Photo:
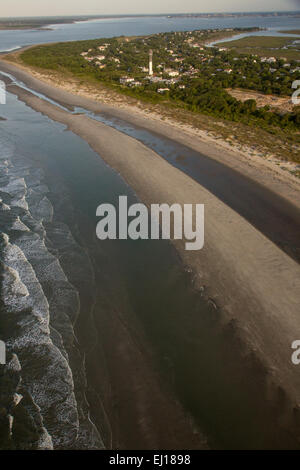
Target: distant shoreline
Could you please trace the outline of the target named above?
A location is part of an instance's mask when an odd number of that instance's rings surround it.
[[[31,29],[44,31],[48,31],[53,30],[53,28],[45,27],[39,26],[41,27],[31,26],[18,26],[20,27],[14,26],[4,26],[0,25],[0,31],[17,30],[31,30]]]
[[[78,22],[85,22],[95,20],[111,19],[130,18],[155,17],[166,17],[170,19],[183,18],[202,18],[206,19],[215,18],[235,18],[250,17],[255,18],[278,17],[286,16],[289,17],[300,17],[300,11],[280,11],[276,12],[220,12],[212,13],[208,12],[204,13],[179,13],[147,14],[130,14],[108,15],[75,16],[55,17],[24,17],[0,18],[0,31],[9,30],[28,30],[32,29],[45,30],[52,30],[47,27],[56,24],[74,24]]]
[[[289,360],[290,346],[299,328],[298,311],[300,299],[299,276],[299,265],[279,249],[249,223],[223,202],[191,178],[165,161],[156,153],[135,139],[85,115],[79,114],[72,114],[46,101],[11,83],[10,91],[29,106],[53,120],[64,124],[66,128],[82,138],[113,168],[119,173],[133,189],[141,200],[148,205],[154,203],[204,203],[206,207],[206,238],[204,250],[192,253],[185,251],[180,240],[173,242],[184,263],[195,275],[195,288],[201,289],[205,285],[205,295],[213,299],[222,315],[221,322],[225,325],[231,322],[238,325],[239,334],[247,352],[256,355],[265,367],[270,400],[276,403],[276,387],[281,386],[285,393],[285,417],[293,430],[293,409],[299,401],[300,380],[298,372]],[[53,98],[57,101],[74,106],[82,105],[91,109],[100,108],[102,112],[108,107],[44,83],[33,77],[26,72],[1,61],[1,69],[5,68],[32,88]],[[157,131],[176,132],[177,140],[181,134],[186,143],[190,137],[183,131],[173,130],[166,124],[156,121],[149,120],[149,124]],[[210,153],[215,160],[220,155],[225,162],[228,157],[215,146],[210,145]],[[206,154],[207,144],[197,138],[197,145],[201,153]],[[127,110],[123,110],[123,114],[134,117]],[[137,115],[138,122],[142,125],[143,119]]]
[[[74,24],[78,22],[85,22],[104,18],[102,16],[90,17],[84,17],[45,17],[45,19],[39,18],[7,18],[7,20],[0,18],[0,31],[7,30],[32,30],[30,29],[38,30],[42,30],[46,31],[49,30],[53,30],[53,28],[48,27],[52,25],[67,24]]]

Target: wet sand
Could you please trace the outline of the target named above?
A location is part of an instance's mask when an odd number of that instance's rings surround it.
[[[195,287],[204,290],[206,298],[211,300],[216,307],[222,314],[221,322],[225,325],[233,322],[241,340],[248,350],[258,357],[267,370],[270,395],[270,401],[274,398],[271,394],[280,387],[287,399],[284,412],[284,419],[295,426],[295,414],[300,402],[300,378],[298,370],[291,362],[291,343],[300,336],[299,308],[300,298],[300,266],[271,242],[243,218],[198,183],[169,164],[154,152],[136,140],[105,125],[82,115],[72,115],[61,109],[32,95],[16,86],[10,86],[9,90],[34,109],[67,126],[70,130],[86,140],[89,144],[107,163],[118,171],[135,191],[140,199],[146,203],[205,203],[205,248],[197,252],[186,252],[181,241],[173,242],[184,263],[192,269],[195,275]],[[61,101],[68,102],[69,98],[59,91],[57,97]]]
[[[95,89],[95,94],[80,87],[73,82],[59,80],[56,76],[53,82],[47,75],[20,64],[15,64],[6,59],[4,54],[0,56],[0,62],[2,70],[12,74],[30,87],[69,108],[76,106],[85,108],[95,113],[104,113],[157,133],[183,144],[200,153],[207,156],[236,170],[267,187],[300,208],[299,194],[300,186],[300,180],[281,169],[277,162],[272,162],[252,153],[245,147],[241,150],[222,139],[216,139],[200,129],[163,117],[158,114],[144,110],[134,105],[130,105],[124,101],[122,94],[112,97]],[[19,49],[16,55],[27,48]]]
[[[299,195],[300,181],[286,172],[268,162],[263,159],[238,152],[224,142],[214,141],[203,135],[199,135],[193,130],[184,125],[180,126],[173,122],[163,122],[151,113],[149,117],[134,107],[126,106],[118,107],[115,102],[111,104],[97,102],[80,95],[67,93],[63,88],[68,88],[68,84],[54,83],[61,88],[54,87],[31,76],[27,71],[1,61],[1,68],[12,73],[27,85],[70,110],[80,106],[96,114],[100,113],[108,121],[120,120],[125,127],[132,126],[138,131],[133,136],[139,140],[137,133],[145,131],[150,133],[148,139],[152,140],[152,145],[147,143],[153,150],[165,158],[175,166],[198,182],[249,222],[263,234],[295,260],[300,262],[300,200]]]

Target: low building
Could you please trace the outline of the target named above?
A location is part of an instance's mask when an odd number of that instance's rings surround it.
[[[135,79],[130,77],[121,77],[120,80],[120,84],[126,85],[135,81]]]
[[[179,82],[180,80],[181,79],[172,78],[171,79],[167,79],[163,80],[165,84],[172,85],[173,85]]]
[[[135,80],[129,84],[129,86],[134,87],[142,86],[142,83],[139,81],[135,81]]]
[[[170,77],[174,77],[179,75],[179,72],[175,70],[170,70],[172,71],[167,72]]]
[[[146,79],[149,79],[151,83],[155,83],[163,81],[161,77],[155,76],[147,76]]]
[[[276,58],[274,57],[268,57],[270,58],[265,57],[261,57],[261,62],[271,63],[275,63],[276,62]]]

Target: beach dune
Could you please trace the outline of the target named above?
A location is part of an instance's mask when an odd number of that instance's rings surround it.
[[[65,125],[71,131],[86,140],[93,149],[111,166],[117,170],[134,190],[140,199],[149,206],[155,203],[205,204],[205,247],[199,251],[186,251],[183,241],[177,240],[173,242],[185,265],[191,269],[195,276],[195,287],[202,290],[206,296],[222,314],[220,321],[224,324],[233,323],[243,343],[262,363],[267,371],[270,390],[270,400],[278,388],[284,390],[287,402],[284,412],[286,420],[295,425],[295,411],[300,407],[300,378],[299,369],[291,361],[292,350],[291,345],[294,340],[300,339],[300,319],[299,315],[300,295],[300,265],[288,256],[248,222],[198,183],[182,172],[171,165],[157,154],[138,141],[102,123],[83,115],[73,115],[15,85],[10,85],[9,90],[34,109]],[[70,95],[64,97],[63,91],[58,91],[56,99],[71,106]],[[78,96],[73,101],[78,102]]]

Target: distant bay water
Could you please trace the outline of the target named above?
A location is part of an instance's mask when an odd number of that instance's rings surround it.
[[[24,46],[45,43],[91,39],[124,35],[129,36],[151,34],[162,32],[188,30],[216,28],[258,27],[267,29],[265,31],[251,34],[280,35],[280,30],[291,29],[299,29],[299,17],[283,16],[273,17],[258,17],[248,16],[233,18],[203,18],[189,17],[148,16],[144,17],[133,17],[109,18],[69,24],[50,25],[51,29],[15,30],[6,30],[0,31],[0,52],[10,51]]]
[[[132,203],[137,201],[133,190],[86,143],[63,126],[34,111],[10,93],[8,89],[6,106],[0,106],[0,162],[2,166],[5,201],[0,228],[3,233],[8,259],[15,264],[6,270],[10,297],[12,275],[16,281],[23,275],[24,286],[14,281],[24,301],[24,318],[18,317],[19,325],[28,321],[28,302],[43,307],[56,332],[55,318],[68,334],[72,325],[60,321],[69,310],[71,319],[76,316],[70,306],[71,284],[82,290],[83,308],[78,320],[76,332],[83,351],[90,351],[85,356],[86,379],[92,394],[88,397],[92,413],[86,413],[85,380],[84,371],[76,367],[76,395],[69,409],[76,418],[73,408],[78,405],[81,417],[90,416],[102,434],[109,411],[112,407],[112,424],[115,412],[114,403],[118,404],[117,415],[122,417],[123,430],[134,429],[135,419],[128,411],[128,402],[137,400],[133,393],[141,388],[142,397],[147,397],[145,390],[152,381],[152,369],[137,367],[127,359],[141,354],[137,324],[151,345],[163,374],[172,385],[176,397],[184,403],[194,421],[206,430],[218,448],[256,448],[263,443],[269,448],[272,441],[273,421],[278,419],[271,402],[262,402],[264,393],[253,393],[252,369],[241,358],[229,331],[219,327],[220,312],[193,289],[190,274],[183,269],[172,246],[165,241],[142,240],[137,243],[131,240],[124,240],[104,246],[96,242],[91,235],[96,225],[96,207],[102,202],[115,204],[120,194],[127,195]],[[258,26],[267,29],[263,34],[279,34],[279,30],[300,28],[298,18],[291,17],[199,18],[142,17],[112,19],[57,25],[51,30],[0,31],[0,51],[13,50],[26,45],[127,35],[141,35],[167,31]],[[34,315],[35,338],[39,343],[33,369],[28,367],[24,382],[39,407],[38,411],[51,432],[53,442],[61,435],[72,441],[72,420],[64,422],[60,399],[61,379],[69,398],[75,385],[66,380],[69,364],[55,368],[52,349],[46,349],[39,338],[42,322]],[[70,285],[64,279],[65,290],[53,286],[57,278],[58,260],[65,259],[69,252],[71,261],[65,272],[70,278]],[[32,220],[30,210],[42,220],[49,220],[53,210],[55,226],[47,222],[47,230]],[[46,383],[52,387],[43,389],[37,385],[36,370],[45,370]],[[120,386],[119,376],[122,370],[126,379],[134,376],[133,388]],[[127,127],[127,133],[149,145],[148,136]],[[119,346],[138,344],[131,357],[121,351]],[[111,364],[107,378],[103,361],[119,350]],[[26,282],[36,287],[36,293],[24,296]],[[137,419],[143,422],[149,412],[145,405]],[[27,343],[23,349],[19,346],[20,363],[27,352]],[[129,329],[126,323],[133,318],[139,320]],[[52,243],[49,253],[43,237]],[[108,398],[102,402],[103,390],[108,390]],[[171,146],[164,150],[177,157]],[[22,247],[23,262],[17,270]],[[49,302],[41,286],[46,284]],[[53,317],[47,310],[49,304],[53,310]],[[46,414],[51,397],[51,412]],[[74,242],[82,239],[82,248]],[[113,383],[109,382],[110,377],[117,377]],[[11,176],[10,187],[5,183]],[[38,275],[42,281],[38,289]],[[109,336],[111,330],[119,334]],[[239,371],[245,372],[244,376],[238,376]],[[43,272],[43,266],[52,266]],[[144,390],[138,384],[147,385]],[[21,327],[17,332],[23,334]]]

